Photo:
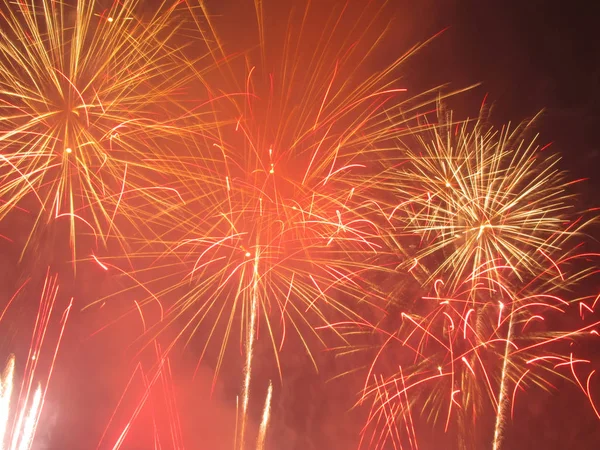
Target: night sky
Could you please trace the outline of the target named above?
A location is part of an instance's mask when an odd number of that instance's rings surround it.
[[[600,40],[597,35],[597,16],[591,1],[551,2],[540,0],[491,2],[471,0],[425,0],[417,2],[392,0],[388,6],[393,26],[377,52],[374,65],[386,63],[415,44],[445,30],[401,68],[403,86],[412,94],[444,84],[447,91],[481,83],[470,91],[448,101],[459,117],[475,117],[484,98],[493,106],[492,123],[519,122],[545,110],[536,126],[542,144],[553,142],[552,149],[564,155],[560,166],[572,173],[572,178],[590,178],[577,187],[582,203],[590,207],[598,204],[600,153],[598,134],[600,127]],[[127,283],[125,279],[107,280],[105,273],[95,267],[77,273],[77,283],[62,281],[61,305],[73,295],[79,307],[73,309],[48,395],[34,450],[82,450],[95,448],[135,366],[132,361],[139,346],[137,339],[141,331],[137,318],[128,316],[96,334],[92,334],[131,308],[114,300],[105,306],[82,311],[81,307]],[[275,450],[343,450],[356,448],[358,433],[366,416],[360,409],[350,411],[363,380],[359,374],[331,380],[346,365],[328,351],[317,351],[318,373],[292,340],[283,355],[283,384],[279,381],[269,358],[261,363],[260,352],[269,353],[258,345],[251,428],[256,429],[268,379],[274,378],[273,418],[267,448]],[[232,449],[237,397],[241,380],[242,359],[236,349],[224,366],[212,394],[214,355],[209,355],[192,379],[202,347],[193,339],[185,350],[178,349],[173,353],[174,383],[187,449],[214,450]],[[570,384],[557,379],[555,392],[536,391],[516,410],[516,418],[507,431],[506,449],[596,449],[600,440],[600,424],[586,399]],[[0,240],[0,299],[3,303],[27,277],[25,266],[62,268],[64,252],[48,247],[19,264],[19,236],[14,244]],[[0,350],[7,351],[30,334],[25,317],[36,308],[23,303],[15,312],[10,326],[3,324]],[[233,26],[243,28],[244,11],[251,11],[251,0],[207,0],[207,5],[220,19],[232,17]],[[152,449],[149,433],[151,418],[142,415],[122,449]],[[420,450],[455,448],[421,430]],[[264,2],[269,21],[285,21],[287,9],[267,6],[278,2]],[[28,285],[28,298],[37,296],[45,273],[43,268]],[[0,233],[15,236],[18,224],[0,224]],[[115,421],[122,422],[132,408],[120,408]],[[327,0],[315,6],[325,10],[341,1]],[[113,442],[120,428],[114,423],[107,433]],[[599,356],[598,348],[585,349],[590,357]],[[600,385],[596,377],[595,395],[600,403]],[[51,230],[47,233],[60,237],[62,232]],[[128,393],[135,399],[141,388]]]
[[[436,55],[445,58],[436,83],[446,79],[457,85],[481,82],[482,86],[475,91],[474,98],[481,97],[484,92],[495,105],[494,116],[499,123],[516,122],[544,110],[544,115],[539,126],[543,141],[556,142],[556,147],[563,155],[566,168],[590,178],[597,186],[598,180],[594,172],[598,164],[598,143],[595,135],[600,119],[599,103],[600,89],[600,40],[595,29],[597,14],[590,2],[576,1],[568,5],[534,0],[529,2],[510,1],[493,3],[472,1],[460,2],[448,7],[437,18],[434,28],[448,27],[447,36],[441,38],[430,54],[432,64]],[[426,51],[421,56],[427,58]]]

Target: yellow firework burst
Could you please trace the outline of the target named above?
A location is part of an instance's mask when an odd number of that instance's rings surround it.
[[[178,72],[169,39],[176,28],[173,18],[174,6],[163,4],[155,15],[142,23],[136,15],[137,0],[115,1],[109,9],[102,9],[99,1],[3,1],[0,7],[0,197],[0,220],[18,207],[31,211],[36,218],[34,229],[52,218],[65,217],[70,224],[71,244],[75,253],[76,226],[103,238],[110,232],[119,203],[124,192],[151,185],[140,168],[148,168],[144,158],[158,147],[155,138],[166,133],[176,133],[177,129],[164,115],[166,101],[178,86],[176,79],[168,78]]]
[[[470,275],[474,287],[481,279],[499,277],[498,267],[512,268],[510,277],[521,280],[540,272],[554,253],[561,254],[561,243],[584,225],[577,221],[569,224],[568,212],[574,212],[573,196],[566,188],[569,183],[558,166],[559,157],[536,145],[536,138],[528,139],[532,121],[512,129],[509,125],[499,130],[487,125],[483,116],[474,122],[457,122],[452,120],[452,115],[441,113],[439,123],[431,126],[431,131],[419,134],[416,142],[411,142],[406,150],[408,159],[399,169],[395,188],[402,199],[391,215],[400,221],[398,228],[419,238],[411,243],[416,249],[413,257],[406,264],[414,274],[425,274],[429,282],[442,273],[454,289]]]

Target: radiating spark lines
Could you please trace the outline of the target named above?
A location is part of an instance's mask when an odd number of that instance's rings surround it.
[[[396,189],[401,197],[401,207],[393,213],[405,231],[419,237],[420,243],[415,258],[421,265],[410,262],[413,274],[417,275],[417,269],[431,281],[441,274],[455,288],[468,274],[474,287],[483,282],[489,284],[496,280],[497,267],[512,267],[513,277],[525,282],[545,269],[549,260],[560,273],[559,268],[552,261],[552,255],[559,251],[564,241],[586,225],[575,221],[568,227],[568,220],[574,220],[573,195],[566,187],[571,183],[558,168],[558,158],[546,152],[542,154],[534,139],[526,138],[531,122],[511,130],[509,126],[496,130],[485,123],[483,114],[476,122],[455,123],[451,114],[441,111],[439,124],[431,124],[431,132],[416,135],[406,148],[408,161],[399,168]]]
[[[125,182],[130,190],[154,185],[151,174],[154,169],[145,162],[149,149],[159,150],[158,138],[180,133],[173,119],[159,113],[180,84],[171,77],[178,72],[170,39],[177,28],[172,18],[176,2],[163,4],[151,21],[143,22],[132,17],[138,0],[117,1],[103,17],[98,15],[100,2],[95,0],[68,2],[42,1],[3,2],[0,6],[1,33],[0,55],[0,220],[20,206],[32,213],[34,231],[57,217],[68,217],[71,251],[76,255],[76,236],[81,222],[92,229],[97,238],[106,239],[111,230],[116,233],[114,218],[120,208]],[[171,110],[179,108],[173,98]],[[129,166],[127,181],[124,174]]]

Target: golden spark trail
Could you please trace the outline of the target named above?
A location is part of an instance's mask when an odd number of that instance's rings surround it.
[[[5,438],[9,423],[10,417],[10,405],[12,396],[15,361],[14,355],[10,355],[9,359],[0,379],[0,449],[5,450]]]
[[[415,255],[401,266],[410,267],[412,276],[423,277],[423,283],[431,283],[441,274],[455,288],[469,276],[474,287],[483,282],[489,286],[496,281],[503,283],[497,268],[512,268],[512,277],[521,284],[545,271],[549,255],[555,254],[565,240],[586,226],[587,222],[575,223],[571,230],[563,226],[573,213],[573,194],[564,188],[572,184],[558,168],[559,158],[535,144],[536,140],[526,138],[534,120],[513,129],[508,125],[498,130],[487,124],[484,111],[476,121],[456,122],[441,104],[438,108],[438,123],[430,123],[430,131],[416,134],[405,143],[406,159],[398,170],[396,188],[401,197],[390,215],[399,228],[419,239],[414,241]]]
[[[262,420],[260,425],[258,438],[257,441],[256,450],[264,450],[265,443],[266,439],[266,435],[270,418],[270,414],[272,397],[272,384],[270,381],[265,401],[263,412]]]
[[[18,446],[18,450],[30,450],[33,443],[34,435],[38,420],[42,398],[42,389],[39,385],[35,391],[29,411],[23,425],[22,435],[20,439],[20,445]]]
[[[510,399],[508,395],[508,390],[507,386],[510,355],[510,343],[513,337],[512,335],[514,315],[510,313],[507,334],[502,366],[497,408],[495,419],[493,446],[493,450],[500,450],[502,441],[506,419],[506,413]]]
[[[248,408],[250,396],[250,387],[255,336],[255,332],[257,313],[259,305],[258,295],[258,285],[259,249],[257,246],[255,253],[253,271],[252,298],[249,314],[250,318],[246,335],[245,348],[244,382],[242,392],[242,408],[240,422],[239,449],[243,450],[245,446],[245,436],[247,424]]]
[[[24,370],[17,397],[14,401],[14,410],[10,412],[11,398],[14,388],[15,368],[16,364],[15,357],[11,355],[1,380],[2,391],[0,395],[0,444],[7,450],[29,450],[33,444],[39,419],[42,413],[45,398],[54,370],[57,357],[62,341],[73,303],[72,299],[61,314],[55,338],[51,344],[51,354],[48,359],[44,358],[46,345],[55,312],[59,289],[58,276],[52,276],[48,270],[45,276]],[[12,298],[4,312],[13,304],[13,300],[27,283],[27,280]],[[44,372],[43,377],[43,383],[35,382],[39,375],[40,370]]]

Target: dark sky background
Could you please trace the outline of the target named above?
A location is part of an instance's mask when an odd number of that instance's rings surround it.
[[[553,148],[563,154],[563,167],[576,177],[591,178],[579,189],[588,205],[598,204],[600,153],[600,40],[597,34],[598,17],[591,2],[505,1],[499,2],[467,0],[390,1],[394,25],[379,51],[382,63],[444,29],[446,31],[410,60],[403,69],[405,86],[412,93],[447,83],[454,89],[477,83],[481,85],[449,102],[461,117],[475,116],[484,97],[494,105],[493,122],[519,122],[544,109],[544,114],[537,125],[543,143],[554,142]],[[74,311],[65,336],[65,346],[59,357],[34,450],[85,450],[95,448],[134,367],[130,344],[141,332],[137,318],[118,323],[95,336],[89,334],[129,307],[112,306],[110,310]],[[357,377],[325,383],[338,367],[327,353],[317,355],[322,367],[318,375],[303,356],[295,356],[291,345],[283,384],[275,380],[274,418],[269,443],[271,449],[342,450],[356,448],[356,436],[366,415],[360,410],[347,413],[361,384]],[[231,449],[235,418],[235,397],[239,389],[240,360],[227,364],[211,396],[212,370],[209,363],[202,366],[194,382],[189,376],[196,363],[199,351],[193,347],[173,355],[175,390],[187,449],[214,450]],[[559,390],[550,394],[539,391],[530,396],[508,431],[505,449],[596,449],[600,440],[600,425],[582,394],[566,383],[558,383]],[[101,295],[106,286],[101,269],[80,272],[76,289],[64,282],[63,301],[72,295],[83,304]],[[18,250],[1,241],[0,294],[4,301],[24,277],[17,264]],[[122,449],[150,449],[151,418],[142,416]],[[140,395],[139,381],[108,432],[113,443],[131,409],[132,399]],[[258,363],[254,418],[255,423],[266,392],[265,381],[272,372]],[[238,4],[242,0],[206,1],[219,15],[243,17]],[[454,448],[424,435],[422,450]],[[4,335],[29,335],[25,326],[16,331],[12,327]],[[28,296],[35,296],[41,280],[32,281]],[[340,2],[327,0],[319,8]],[[600,386],[595,387],[600,400]]]
[[[534,0],[526,2],[511,1],[495,2],[468,1],[447,2],[430,26],[434,29],[449,27],[448,31],[432,47],[431,52],[423,51],[419,57],[433,66],[438,60],[442,63],[431,74],[433,81],[441,83],[448,80],[457,85],[481,82],[481,87],[474,90],[472,97],[476,103],[487,93],[490,101],[495,104],[494,118],[498,123],[515,122],[533,115],[543,109],[545,114],[538,126],[543,140],[556,143],[555,147],[563,154],[565,167],[583,176],[594,178],[594,183],[599,183],[594,173],[599,165],[596,131],[600,122],[600,42],[596,27],[598,14],[591,3],[577,0],[569,4]]]

